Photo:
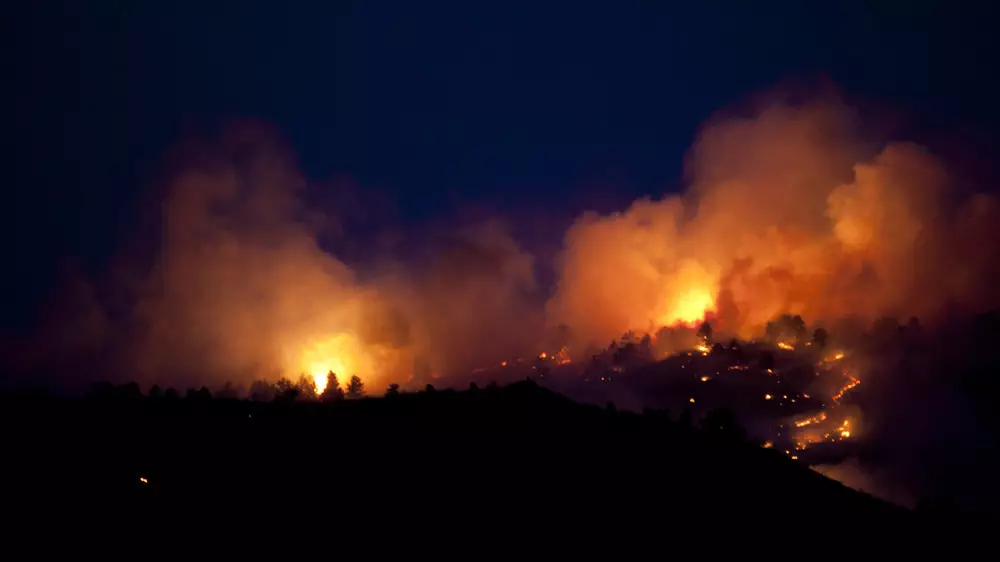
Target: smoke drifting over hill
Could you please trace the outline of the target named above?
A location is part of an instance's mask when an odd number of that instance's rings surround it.
[[[739,116],[713,118],[700,130],[688,156],[685,193],[637,201],[618,214],[584,214],[566,231],[551,292],[535,280],[541,264],[496,220],[456,229],[426,261],[416,264],[378,256],[361,273],[319,244],[323,225],[338,217],[338,209],[319,210],[306,204],[307,183],[273,135],[256,127],[236,127],[211,144],[188,147],[165,181],[153,260],[123,260],[109,278],[94,283],[78,280],[76,296],[50,316],[24,363],[35,368],[52,357],[86,358],[95,369],[150,383],[190,385],[308,374],[322,386],[331,370],[343,379],[355,373],[377,388],[389,382],[420,382],[567,345],[570,357],[581,358],[589,345],[602,346],[625,331],[654,332],[661,327],[712,320],[717,333],[747,337],[762,333],[766,322],[783,313],[800,314],[812,323],[830,324],[839,319],[914,315],[931,320],[948,309],[983,310],[998,305],[989,284],[998,272],[998,201],[952,184],[942,163],[924,148],[906,142],[878,143],[857,133],[857,113],[833,98],[809,102],[762,104]]]

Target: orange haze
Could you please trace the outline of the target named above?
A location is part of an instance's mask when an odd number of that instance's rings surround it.
[[[534,276],[539,265],[497,221],[452,231],[447,244],[419,265],[402,265],[386,257],[363,276],[319,246],[319,234],[338,214],[322,215],[302,203],[305,183],[288,154],[259,128],[238,127],[209,148],[197,146],[168,179],[157,223],[158,241],[153,263],[127,259],[112,283],[78,288],[87,315],[61,314],[75,320],[46,333],[46,342],[105,350],[87,356],[104,358],[129,377],[145,382],[214,383],[307,374],[322,382],[332,369],[342,384],[355,373],[377,392],[388,382],[420,383],[437,373],[455,373],[568,345],[577,356],[590,344],[603,345],[630,329],[640,332],[712,318],[717,332],[750,336],[779,313],[801,314],[811,323],[847,316],[932,315],[947,304],[979,308],[993,305],[989,283],[996,278],[998,206],[994,198],[960,192],[937,159],[925,149],[909,143],[876,144],[857,136],[855,113],[834,99],[809,103],[761,105],[743,116],[712,119],[701,129],[688,156],[685,193],[640,201],[611,215],[584,214],[569,228],[555,265],[556,284],[547,304]],[[87,331],[87,338],[56,335],[57,329]],[[555,332],[568,341],[549,342]]]

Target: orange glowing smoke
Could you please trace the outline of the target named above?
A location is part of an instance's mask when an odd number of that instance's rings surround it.
[[[317,393],[322,393],[328,385],[328,373],[333,372],[343,385],[351,376],[357,375],[364,381],[370,379],[380,367],[378,359],[360,341],[356,336],[348,333],[341,333],[328,337],[315,340],[298,352],[298,357],[293,356],[287,371],[292,372],[303,372],[312,376],[315,382]]]
[[[707,313],[715,309],[715,299],[713,295],[713,286],[709,284],[703,279],[698,280],[690,279],[691,285],[680,290],[669,298],[662,313],[657,316],[657,324],[661,326],[671,326],[679,324],[693,326],[705,320]]]
[[[699,323],[710,312],[715,332],[749,339],[761,334],[766,323],[781,314],[798,314],[812,322],[854,316],[869,320],[884,315],[930,316],[949,300],[983,310],[998,303],[985,280],[996,244],[990,236],[1000,218],[1000,206],[988,195],[953,201],[943,166],[923,148],[908,143],[888,144],[873,150],[869,139],[855,138],[855,111],[832,98],[817,102],[760,106],[744,116],[712,120],[701,130],[686,162],[690,187],[683,195],[635,201],[628,209],[606,215],[585,214],[568,230],[558,266],[558,287],[547,308],[549,325],[567,324],[579,343],[603,345],[626,331],[651,332],[662,326]],[[936,279],[934,283],[917,283],[917,279]]]
[[[997,307],[995,255],[1000,206],[990,195],[957,196],[941,162],[920,146],[858,138],[855,110],[832,98],[809,103],[776,103],[709,120],[699,132],[686,159],[684,193],[637,200],[620,212],[583,214],[567,230],[555,265],[556,287],[540,311],[536,270],[544,268],[501,227],[477,229],[431,262],[363,282],[349,266],[320,246],[317,223],[301,195],[306,182],[285,150],[265,131],[233,131],[215,147],[194,146],[194,165],[168,178],[169,192],[154,225],[162,238],[153,263],[124,268],[137,285],[98,292],[123,295],[130,318],[116,326],[104,303],[85,303],[94,314],[61,314],[59,319],[93,317],[103,336],[44,338],[124,352],[114,360],[138,379],[152,382],[184,372],[201,383],[237,378],[312,375],[322,390],[329,370],[344,380],[356,374],[368,383],[401,381],[501,362],[506,357],[531,357],[545,329],[565,327],[568,347],[581,353],[593,344],[602,349],[625,332],[654,333],[662,326],[693,326],[710,316],[716,335],[754,338],[780,313],[800,314],[810,323],[852,316],[870,320],[883,315],[926,317],[948,303],[971,310]],[[91,334],[96,330],[61,326],[57,328]],[[853,378],[835,399],[860,382]]]

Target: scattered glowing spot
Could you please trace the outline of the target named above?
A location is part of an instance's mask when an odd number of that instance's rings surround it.
[[[711,378],[707,376],[703,376],[700,378],[701,382],[707,382]]]
[[[791,345],[785,342],[778,342],[778,347],[785,350],[795,350],[794,346]]]
[[[790,459],[791,458],[793,460],[798,460],[798,456],[796,455],[791,455]]]
[[[501,363],[501,367],[506,367],[508,366],[508,362],[506,360]]]
[[[148,484],[148,479],[145,477],[139,477],[139,481],[144,484]]]
[[[691,403],[695,403],[695,397],[694,399],[693,397],[689,399],[690,404]]]
[[[773,398],[772,395],[768,394],[765,394],[764,397],[765,400],[771,400]]]

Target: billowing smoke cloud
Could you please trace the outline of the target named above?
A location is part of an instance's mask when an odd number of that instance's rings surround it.
[[[152,261],[124,260],[113,281],[92,284],[76,277],[72,313],[62,313],[47,327],[40,357],[85,358],[95,369],[148,383],[195,385],[334,372],[342,379],[356,373],[376,388],[391,381],[414,384],[560,348],[566,342],[577,358],[630,330],[640,333],[711,318],[717,333],[751,337],[779,313],[802,314],[812,325],[849,317],[866,320],[887,315],[932,317],[946,309],[978,310],[997,305],[990,283],[999,272],[996,236],[1000,207],[991,196],[964,193],[930,152],[910,143],[878,144],[858,133],[856,112],[827,97],[813,103],[761,105],[745,116],[715,118],[702,127],[687,158],[687,191],[657,200],[642,199],[618,214],[581,216],[566,232],[551,298],[537,280],[538,263],[497,220],[464,224],[420,245],[419,260],[377,256],[360,271],[325,250],[319,241],[324,228],[350,222],[344,210],[306,205],[307,183],[273,135],[256,127],[237,127],[215,142],[184,152],[168,178],[157,217],[156,242]]]
[[[306,185],[285,153],[261,129],[241,128],[231,133],[197,162],[185,162],[170,182],[163,209],[160,248],[153,266],[138,284],[128,351],[129,368],[142,380],[183,380],[219,382],[221,378],[244,381],[250,376],[292,375],[326,368],[369,376],[385,363],[391,369],[396,358],[393,346],[381,341],[366,342],[365,322],[378,302],[378,292],[360,285],[353,270],[318,247],[315,226],[302,203],[301,194]],[[340,356],[334,360],[326,356],[336,352]]]
[[[690,153],[687,168],[690,187],[686,193],[655,201],[639,200],[621,214],[584,216],[567,232],[556,295],[548,303],[549,322],[571,325],[576,341],[604,343],[627,330],[646,331],[652,327],[715,318],[716,329],[746,337],[761,332],[765,323],[781,313],[800,314],[816,322],[850,316],[870,319],[887,315],[934,316],[947,306],[980,309],[997,304],[985,280],[997,265],[997,202],[986,195],[963,196],[934,157],[923,148],[907,143],[874,144],[856,133],[854,112],[839,102],[827,99],[803,105],[773,104],[759,108],[749,116],[713,120],[702,129]]]
[[[117,265],[118,276],[104,285],[102,297],[84,277],[74,275],[44,330],[36,360],[48,356],[87,357],[99,376],[178,386],[217,386],[228,380],[245,385],[258,378],[314,376],[321,387],[329,370],[337,374],[341,384],[356,373],[377,393],[388,382],[418,383],[442,373],[500,362],[507,351],[529,347],[543,325],[538,304],[527,304],[537,291],[532,257],[522,251],[498,221],[454,231],[440,247],[426,250],[427,260],[405,268],[386,256],[371,261],[367,279],[318,244],[323,227],[338,224],[337,208],[325,216],[304,204],[307,185],[290,156],[267,130],[250,124],[233,128],[216,141],[188,146],[174,159],[179,163],[165,184],[152,247],[131,253],[153,259],[127,259]]]

